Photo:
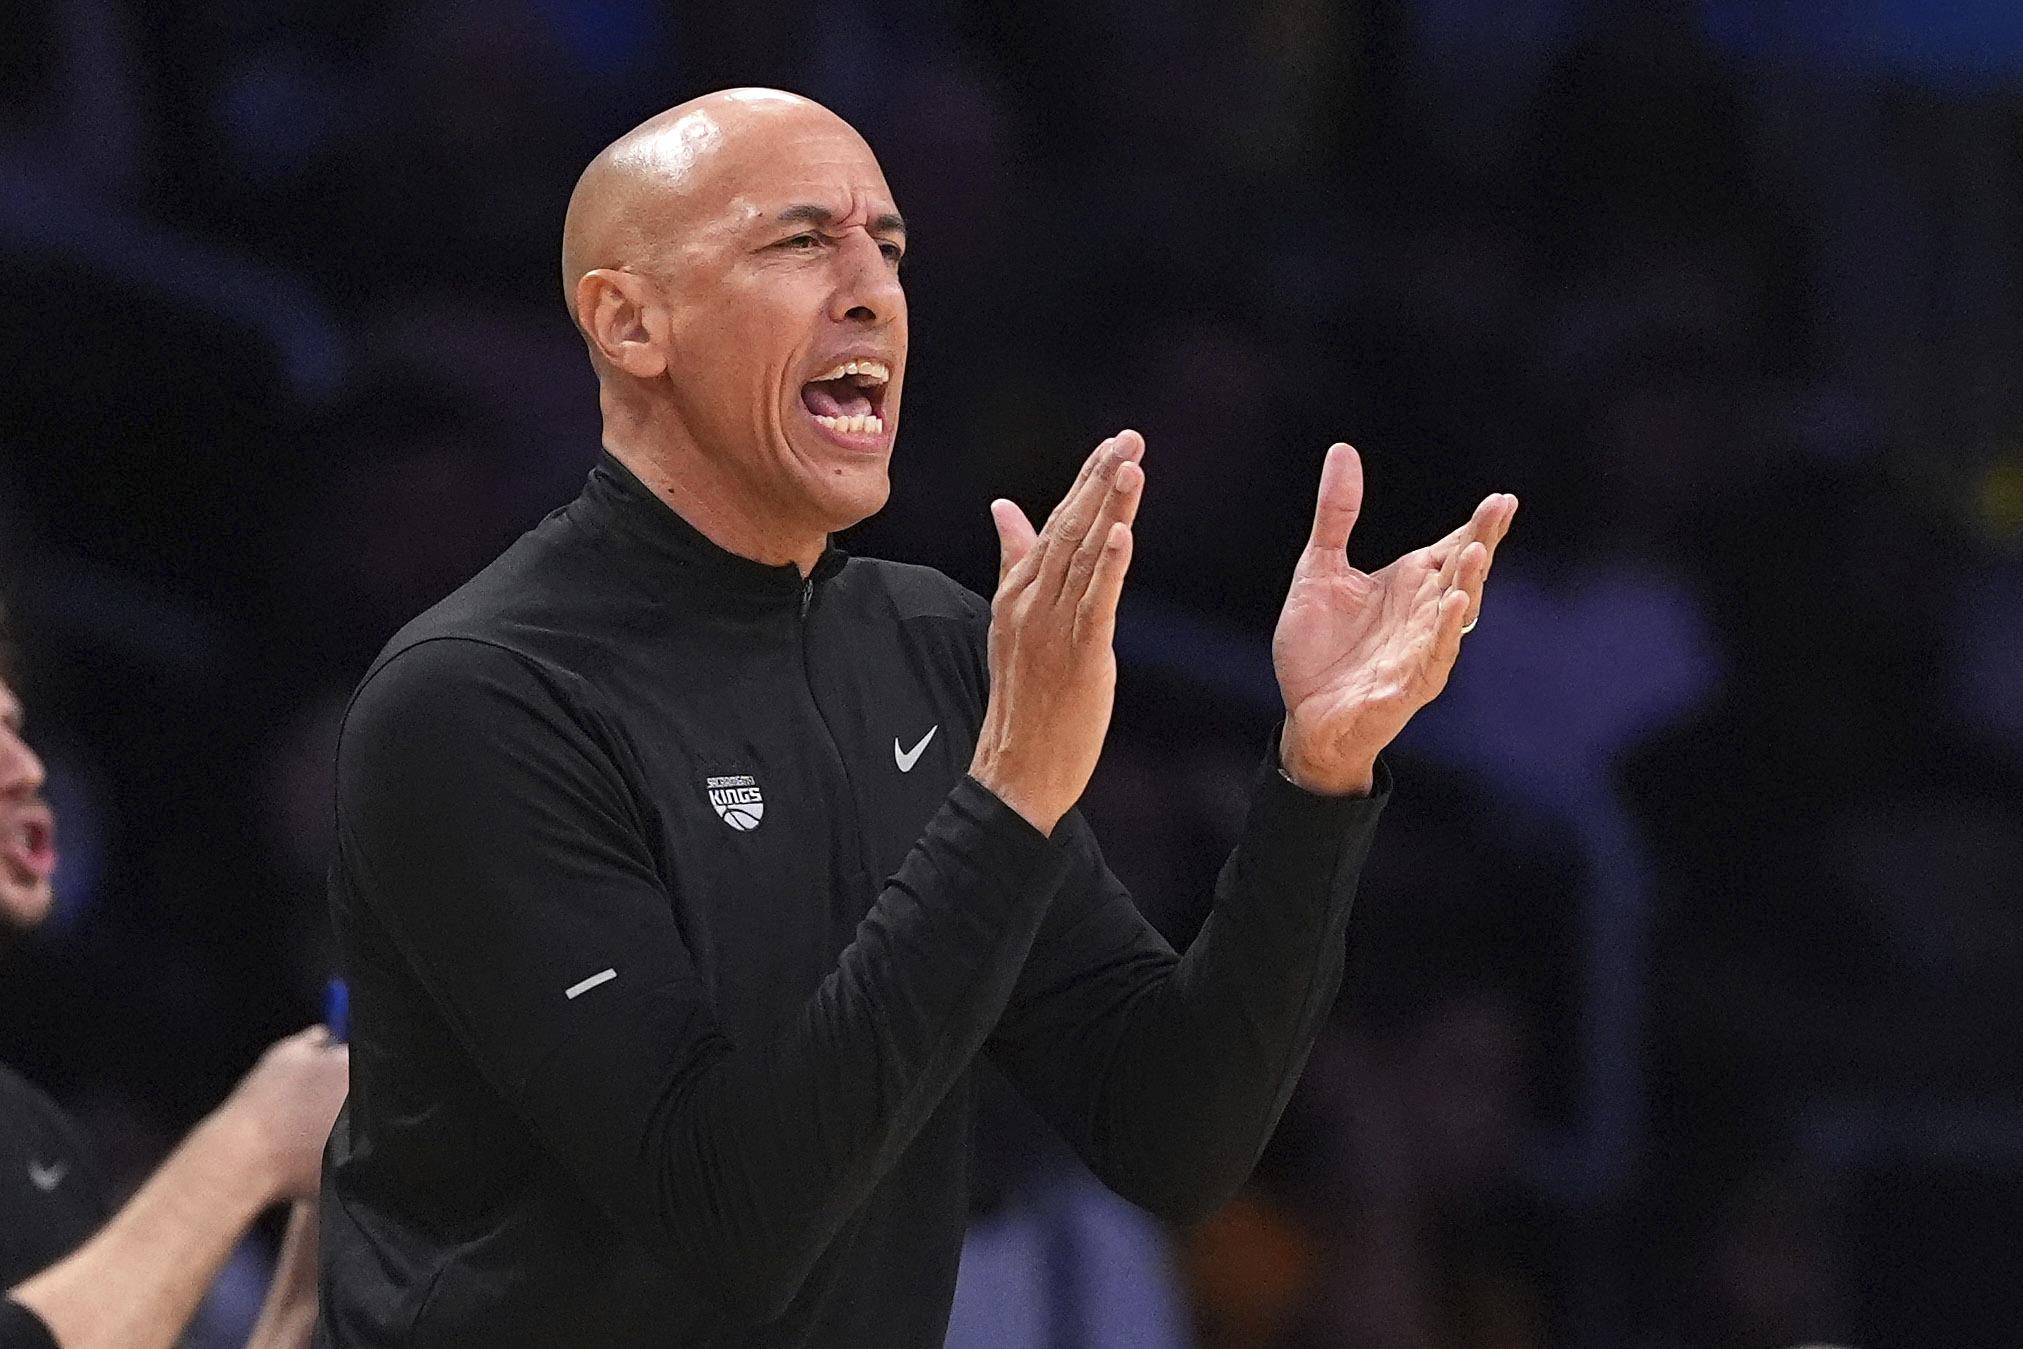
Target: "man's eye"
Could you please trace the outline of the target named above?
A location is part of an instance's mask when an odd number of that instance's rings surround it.
[[[888,261],[896,265],[904,259],[905,249],[896,243],[881,243],[880,247],[883,254]]]
[[[810,248],[816,248],[820,246],[820,241],[814,234],[800,234],[780,241],[778,246],[783,249],[804,251]]]

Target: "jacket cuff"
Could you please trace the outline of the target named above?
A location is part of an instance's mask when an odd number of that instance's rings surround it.
[[[1323,875],[1333,878],[1345,872],[1352,883],[1378,820],[1393,790],[1393,777],[1382,755],[1376,761],[1371,790],[1366,796],[1329,796],[1312,793],[1296,785],[1284,772],[1279,755],[1280,727],[1273,727],[1263,763],[1256,774],[1243,841],[1242,854],[1286,878]]]
[[[59,1349],[53,1336],[43,1321],[31,1310],[10,1298],[0,1296],[0,1345],[7,1349]]]
[[[981,878],[1002,888],[1007,897],[1036,886],[1050,892],[1060,884],[1073,858],[1068,831],[1057,827],[1052,836],[1041,833],[1022,815],[970,775],[963,776],[951,792],[946,804],[951,814],[947,842],[966,856]]]

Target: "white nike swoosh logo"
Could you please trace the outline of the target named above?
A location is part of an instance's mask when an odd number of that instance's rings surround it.
[[[69,1168],[68,1161],[59,1161],[46,1165],[30,1161],[27,1168],[31,1183],[39,1190],[46,1193],[52,1191],[62,1181]]]
[[[895,761],[901,773],[910,772],[915,765],[924,749],[933,738],[939,727],[936,723],[911,750],[902,750],[896,736],[893,743]]]

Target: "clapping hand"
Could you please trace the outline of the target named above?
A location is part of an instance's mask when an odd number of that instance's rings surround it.
[[[1131,529],[1144,484],[1142,436],[1128,429],[1099,444],[1065,497],[1037,532],[1015,504],[1000,499],[992,508],[1001,546],[1000,583],[993,599],[989,649],[991,688],[971,770],[972,776],[1041,831],[1047,834],[1080,797],[1100,755],[1112,711],[1116,673],[1113,645],[1117,604],[1131,555]]]
[[[1350,445],[1337,443],[1325,458],[1311,536],[1298,562],[1273,640],[1273,660],[1287,713],[1280,749],[1282,765],[1295,784],[1322,795],[1355,795],[1371,790],[1376,756],[1445,685],[1466,629],[1473,626],[1496,547],[1507,532],[1517,507],[1516,497],[1498,493],[1482,500],[1467,523],[1432,545],[1409,552],[1373,575],[1356,569],[1347,561],[1346,545],[1361,508],[1363,485],[1360,458]]]

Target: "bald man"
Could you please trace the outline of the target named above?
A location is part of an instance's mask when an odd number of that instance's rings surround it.
[[[972,1068],[987,1055],[1117,1192],[1176,1223],[1208,1214],[1244,1180],[1270,1133],[1339,981],[1349,900],[1383,792],[1376,754],[1444,683],[1515,501],[1493,496],[1453,535],[1370,576],[1346,564],[1361,469],[1346,445],[1326,457],[1311,542],[1297,568],[1273,650],[1288,709],[1202,937],[1178,956],[1142,921],[1074,807],[1100,754],[1114,690],[1113,624],[1144,478],[1142,439],[1125,431],[1098,446],[1043,529],[995,502],[1003,574],[989,604],[928,569],[844,556],[828,538],[883,506],[906,369],[905,228],[870,148],[835,115],[791,94],[734,89],[662,113],[604,150],[582,175],[564,226],[564,287],[600,380],[605,449],[582,494],[389,644],[354,696],[340,743],[333,917],[353,996],[353,1091],[327,1151],[322,1342],[330,1346],[930,1346],[942,1343],[963,1229]]]

